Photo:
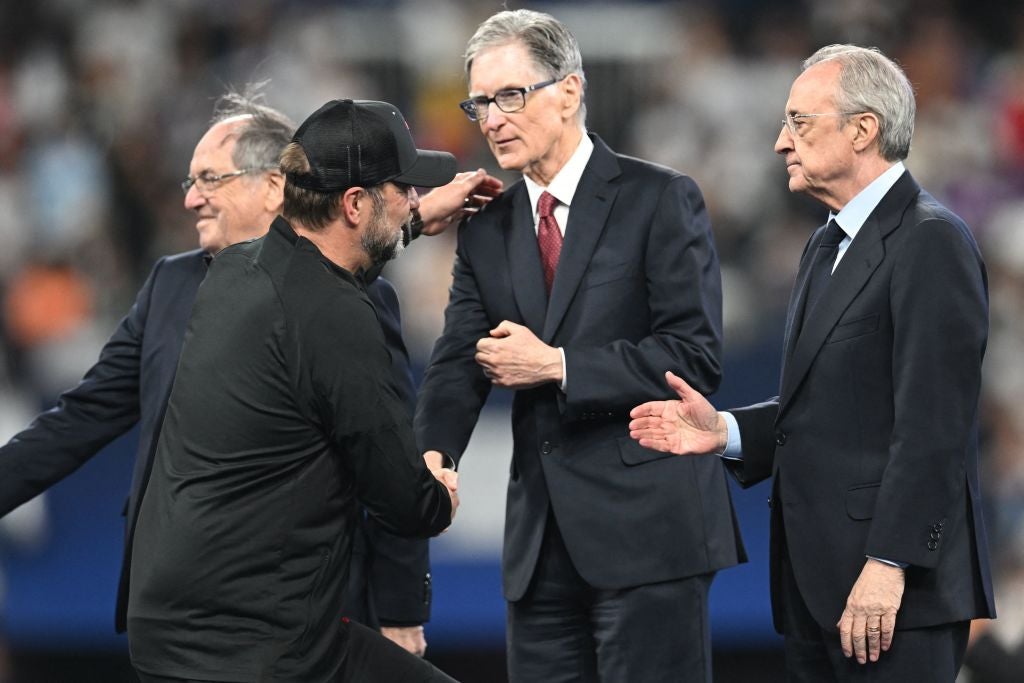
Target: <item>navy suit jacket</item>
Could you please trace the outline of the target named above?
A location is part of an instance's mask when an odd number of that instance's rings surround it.
[[[602,589],[624,588],[713,572],[745,559],[722,465],[717,457],[681,458],[642,448],[628,436],[629,409],[653,397],[669,398],[664,372],[672,369],[706,394],[715,390],[720,382],[721,292],[718,264],[702,195],[693,180],[669,169],[614,153],[595,136],[595,147],[574,196],[550,300],[546,295],[530,202],[524,182],[512,185],[460,230],[452,289],[443,334],[435,346],[417,404],[416,428],[419,446],[460,458],[491,386],[474,359],[475,344],[504,319],[524,325],[546,344],[566,349],[567,393],[551,383],[515,392],[512,416],[514,442],[508,491],[503,562],[504,592],[507,600],[517,601],[527,589],[537,561],[549,510],[553,513],[575,567],[588,583]]]
[[[104,347],[96,364],[88,371],[79,385],[61,395],[56,407],[38,416],[31,425],[0,449],[0,516],[25,502],[77,469],[110,442],[139,423],[139,442],[126,509],[125,544],[115,617],[116,631],[124,632],[133,534],[175,374],[185,331],[197,292],[205,276],[209,257],[201,249],[159,259],[130,309]],[[429,619],[430,596],[428,546],[426,540],[398,538],[378,528],[368,519],[366,529],[369,542],[382,545],[380,552],[362,556],[363,562],[373,562],[373,567],[355,566],[350,583],[373,593],[372,599],[352,594],[347,612],[359,620],[372,620],[374,616],[387,623],[418,624]],[[413,390],[407,354],[401,337],[397,297],[391,284],[379,278],[366,289],[376,308],[392,357],[398,388],[412,408]],[[346,613],[339,605],[339,615]]]
[[[805,314],[804,303],[811,267],[825,228],[817,229],[804,250],[788,312],[780,396],[764,403],[732,411],[740,426],[744,459],[728,463],[744,486],[774,476],[771,517],[772,591],[776,629],[781,632],[780,558],[786,551],[806,605],[822,628],[834,630],[867,555],[908,563],[905,590],[896,628],[916,628],[994,616],[987,545],[982,518],[978,473],[978,421],[981,369],[988,331],[987,278],[977,245],[963,221],[924,192],[906,172],[885,196],[851,244],[813,310]]]

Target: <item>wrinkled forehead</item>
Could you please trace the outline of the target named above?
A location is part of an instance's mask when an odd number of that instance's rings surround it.
[[[818,113],[831,110],[834,106],[836,89],[841,68],[837,62],[828,61],[813,65],[799,75],[792,85],[786,107],[786,113]]]
[[[474,95],[506,88],[525,87],[546,77],[543,70],[535,63],[525,45],[519,41],[511,41],[483,49],[475,55],[469,74],[469,88]]]
[[[234,117],[213,125],[202,137],[195,148],[190,166],[190,172],[195,173],[205,170],[213,170],[221,172],[233,169],[233,162],[232,158],[239,130],[243,127],[249,117]]]

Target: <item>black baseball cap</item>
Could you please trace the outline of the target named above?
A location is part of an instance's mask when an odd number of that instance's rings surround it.
[[[345,99],[329,101],[304,121],[291,140],[300,145],[307,156],[311,169],[307,174],[288,173],[288,182],[305,189],[321,192],[338,192],[355,186],[370,187],[389,181],[424,187],[436,187],[449,183],[454,177],[457,168],[454,156],[446,152],[417,149],[406,121],[397,108],[387,102]]]

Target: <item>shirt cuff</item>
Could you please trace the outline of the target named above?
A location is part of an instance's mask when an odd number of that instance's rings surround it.
[[[723,418],[726,423],[728,431],[727,443],[724,452],[717,454],[726,459],[741,461],[743,460],[741,437],[738,423],[733,415],[729,412],[724,411],[719,413]]]
[[[873,556],[867,554],[866,558],[873,559],[884,564],[902,569],[906,569],[909,565],[908,563],[895,561]]]
[[[560,388],[563,393],[566,393],[567,389],[567,370],[565,352],[563,347],[558,347],[559,352],[561,356],[562,372],[562,380],[560,384]]]

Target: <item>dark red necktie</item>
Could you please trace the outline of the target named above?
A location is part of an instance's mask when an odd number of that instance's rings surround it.
[[[558,201],[554,196],[545,191],[539,198],[538,207],[539,218],[538,227],[538,242],[544,273],[546,291],[550,295],[555,272],[558,264],[563,237],[553,213]]]

